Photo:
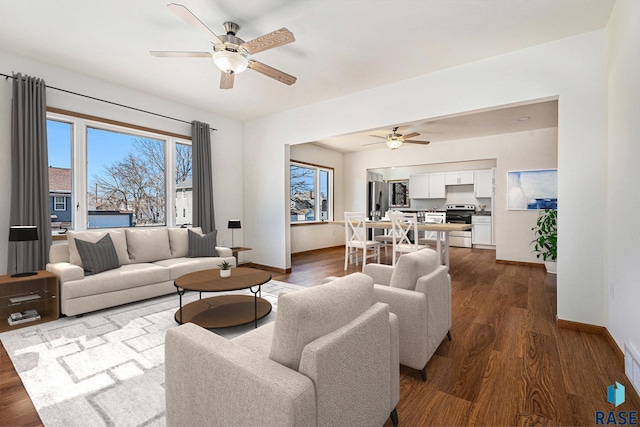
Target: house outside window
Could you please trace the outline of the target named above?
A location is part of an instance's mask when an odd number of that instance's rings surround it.
[[[292,160],[290,164],[290,220],[291,224],[314,223],[333,220],[333,168],[305,163]]]

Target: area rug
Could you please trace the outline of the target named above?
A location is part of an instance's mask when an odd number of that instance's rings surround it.
[[[0,338],[10,357],[41,419],[45,426],[165,426],[164,368],[164,343],[166,330],[176,326],[174,315],[178,307],[178,296],[175,294],[87,314],[79,318],[69,317],[0,334]],[[302,289],[298,286],[273,280],[262,286],[262,296],[273,305],[272,313],[259,321],[259,326],[274,320],[277,309],[277,297],[281,292]],[[232,338],[253,329],[252,324],[215,330],[221,336]],[[198,298],[198,292],[189,292],[183,297],[186,304]],[[250,293],[246,290],[229,293]]]

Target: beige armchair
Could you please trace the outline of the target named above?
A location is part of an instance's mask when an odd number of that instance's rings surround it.
[[[426,365],[446,335],[451,340],[451,281],[446,266],[440,265],[437,253],[431,249],[423,249],[416,252],[402,255],[394,267],[380,264],[368,264],[364,266],[364,273],[371,277],[375,283],[374,296],[376,301],[389,304],[392,313],[397,314],[400,324],[400,364],[419,370],[423,380],[426,381]]]
[[[386,304],[374,302],[373,280],[362,273],[355,273],[328,284],[279,295],[276,320],[230,341],[193,324],[186,324],[169,330],[166,335],[165,360],[166,417],[168,426],[200,425],[243,426],[382,426],[390,416],[395,426],[398,422],[395,407],[399,400],[399,362],[398,321]]]

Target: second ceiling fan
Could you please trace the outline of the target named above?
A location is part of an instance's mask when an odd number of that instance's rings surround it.
[[[399,127],[394,127],[391,133],[385,136],[375,135],[369,135],[377,138],[383,138],[387,146],[392,150],[398,149],[404,143],[408,143],[426,145],[430,143],[430,141],[413,140],[412,138],[421,135],[415,131],[406,135],[401,134],[397,132]]]
[[[285,84],[291,85],[296,82],[297,78],[267,65],[248,58],[253,54],[287,44],[295,41],[294,35],[287,28],[282,28],[247,42],[235,36],[240,27],[236,23],[230,22],[223,23],[227,35],[216,35],[185,6],[173,2],[167,5],[171,11],[187,23],[203,33],[213,45],[213,52],[173,51],[150,51],[151,55],[164,58],[200,58],[207,57],[212,58],[216,66],[222,71],[220,85],[221,89],[233,89],[235,75],[240,73],[248,68]]]

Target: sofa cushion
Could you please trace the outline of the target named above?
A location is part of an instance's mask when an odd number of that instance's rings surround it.
[[[299,366],[301,355],[305,346],[316,339],[345,325],[360,315],[373,304],[373,282],[371,278],[361,273],[354,273],[323,285],[280,295],[278,299],[278,306],[274,329],[270,358],[275,361],[297,371]]]
[[[191,230],[201,235],[202,235],[202,231],[200,227],[194,227],[192,228],[168,228],[169,239],[170,243],[171,257],[174,258],[183,257],[187,257],[189,251],[188,230]]]
[[[95,243],[90,242],[75,238],[76,246],[81,258],[84,268],[84,275],[91,275],[116,268],[120,266],[117,254],[114,246],[109,234],[107,234]]]
[[[218,253],[216,249],[217,231],[215,230],[205,235],[201,235],[189,230],[188,233],[189,257],[219,257]]]
[[[415,290],[416,284],[419,278],[430,273],[436,269],[439,265],[437,252],[431,249],[423,249],[416,252],[404,254],[397,261],[388,286],[410,290]]]
[[[181,257],[179,258],[172,258],[164,260],[156,261],[152,264],[167,268],[170,272],[170,279],[174,280],[181,276],[192,272],[210,269],[217,269],[219,264],[225,260],[220,257],[209,257],[195,258]]]
[[[166,228],[156,228],[152,229],[125,229],[126,233],[127,245],[130,259],[134,263],[140,263],[151,262],[159,260],[171,258],[171,254],[169,240],[168,232]]]
[[[110,236],[118,256],[119,264],[124,265],[131,263],[127,249],[127,241],[124,229],[117,229],[119,230],[97,231],[67,231],[67,238],[69,253],[69,262],[76,265],[84,268],[83,264],[75,243],[75,239],[78,238],[85,241],[95,243],[107,234],[111,235]]]
[[[134,264],[125,265],[115,269],[106,271],[96,275],[86,276],[82,279],[68,282],[62,284],[62,294],[65,300],[87,296],[92,296],[115,291],[135,288],[157,283],[170,282],[169,269],[149,263],[132,263]]]

